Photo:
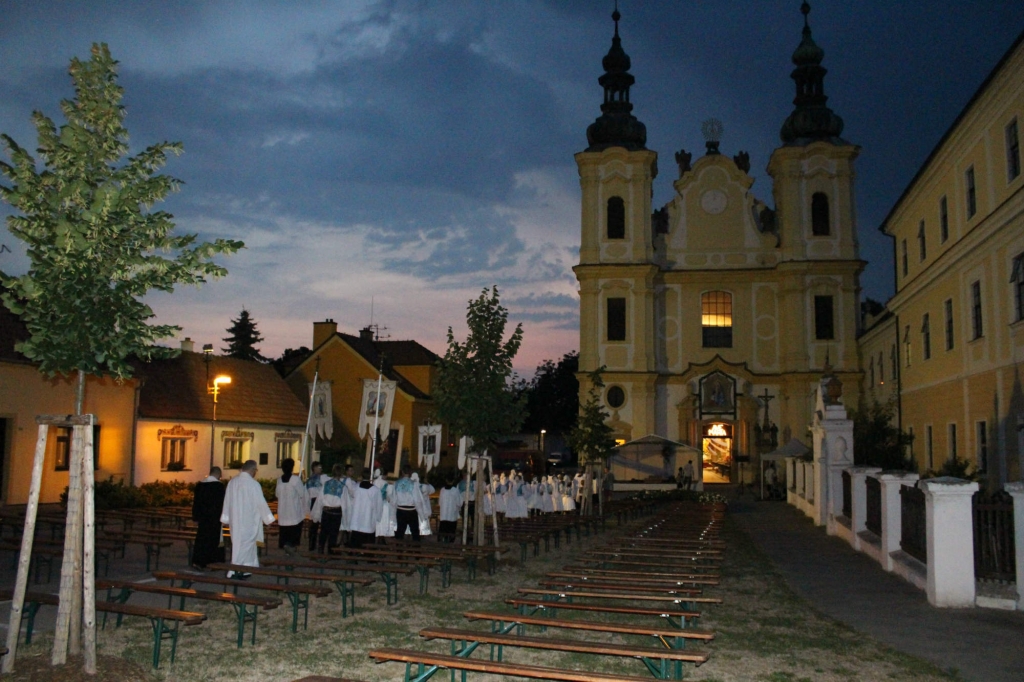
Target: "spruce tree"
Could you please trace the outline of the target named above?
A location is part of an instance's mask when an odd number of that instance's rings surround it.
[[[221,339],[229,344],[227,348],[221,348],[228,357],[261,362],[267,362],[266,358],[261,355],[256,345],[264,340],[258,331],[256,322],[244,307],[238,318],[231,321],[233,325],[226,330],[231,336]]]

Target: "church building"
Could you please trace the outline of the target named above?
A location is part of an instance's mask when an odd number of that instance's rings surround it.
[[[760,198],[752,192],[749,157],[743,152],[730,156],[719,149],[721,124],[713,120],[704,123],[705,150],[700,155],[681,150],[674,155],[675,195],[665,206],[651,210],[652,184],[658,172],[658,154],[646,147],[646,127],[632,114],[630,60],[620,41],[617,10],[611,48],[603,60],[601,115],[587,129],[588,148],[576,155],[582,194],[580,263],[574,268],[580,287],[580,376],[604,366],[604,402],[617,438],[623,442],[655,435],[702,450],[704,482],[738,481],[740,465],[797,437],[806,443],[815,386],[829,365],[845,386],[844,403],[855,406],[860,375],[857,344],[860,273],[854,202],[854,163],[860,148],[842,138],[843,120],[825,104],[823,51],[813,40],[805,2],[803,35],[793,56],[794,109],[781,126],[781,145],[773,152],[766,171],[772,179],[771,197]],[[583,400],[590,386],[581,379]]]

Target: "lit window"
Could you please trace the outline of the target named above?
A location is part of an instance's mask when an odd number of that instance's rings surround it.
[[[713,291],[702,293],[702,333],[703,347],[710,348],[732,348],[732,294],[722,291]]]
[[[55,439],[55,471],[68,471],[70,468],[70,462],[72,435],[72,429],[68,427],[57,427]]]
[[[299,437],[278,437],[275,439],[276,443],[276,461],[275,466],[280,470],[282,461],[289,458],[294,460],[298,451]]]
[[[164,438],[162,441],[161,470],[167,471],[184,470],[186,467],[186,438]]]
[[[224,441],[224,465],[230,468],[240,468],[243,461],[245,439],[226,438]]]

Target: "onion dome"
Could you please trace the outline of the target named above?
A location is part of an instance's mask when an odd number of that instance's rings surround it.
[[[636,80],[629,72],[631,65],[630,59],[623,49],[618,31],[618,23],[621,16],[617,9],[612,14],[615,27],[612,45],[602,62],[605,73],[597,80],[604,89],[604,101],[601,107],[602,114],[587,129],[588,151],[599,151],[612,147],[623,147],[631,151],[645,149],[646,139],[646,126],[630,113],[633,107],[629,100],[629,90]]]
[[[784,144],[805,144],[813,141],[822,140],[843,143],[840,138],[844,125],[843,120],[826,106],[827,97],[824,93],[823,82],[827,70],[821,65],[825,52],[814,42],[808,20],[810,5],[805,1],[800,8],[805,18],[801,42],[793,54],[792,61],[796,67],[791,74],[796,86],[795,108],[783,125],[780,134]]]

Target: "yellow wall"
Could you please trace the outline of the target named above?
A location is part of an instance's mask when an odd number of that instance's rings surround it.
[[[74,412],[74,379],[47,379],[32,365],[0,362],[0,418],[9,419],[9,456],[5,459],[3,501],[9,504],[23,504],[27,501],[38,428],[34,418],[41,414],[66,414]],[[95,479],[102,480],[112,476],[119,480],[127,480],[130,475],[133,420],[136,382],[132,380],[119,384],[112,379],[89,376],[87,380],[83,413],[96,415],[101,430]],[[68,482],[68,472],[55,470],[55,428],[51,428],[45,455],[40,501],[46,503],[57,502]]]
[[[883,230],[893,238],[897,254],[897,293],[887,306],[895,313],[900,334],[902,419],[905,428],[913,428],[916,438],[914,453],[922,469],[939,468],[950,453],[949,425],[956,425],[957,455],[977,465],[981,443],[977,430],[978,421],[987,424],[988,478],[996,484],[1020,478],[1024,449],[1020,427],[1024,420],[1024,396],[1020,387],[1024,370],[1024,321],[1017,319],[1011,282],[1012,260],[1024,253],[1024,174],[1008,179],[1005,134],[1006,125],[1016,117],[1019,137],[1024,140],[1024,46],[1018,46],[946,137],[887,220]],[[972,325],[972,283],[981,283],[983,334],[976,339]],[[977,214],[967,216],[965,170],[973,164],[977,191]],[[952,350],[945,346],[945,300],[952,300],[954,329]],[[923,314],[930,315],[931,357],[925,360],[921,330]],[[948,201],[949,238],[941,241],[939,209],[942,196]],[[922,219],[925,225],[926,259],[920,259],[918,233]],[[908,243],[908,274],[903,276],[901,242]],[[928,462],[925,428],[932,426],[932,462]]]

